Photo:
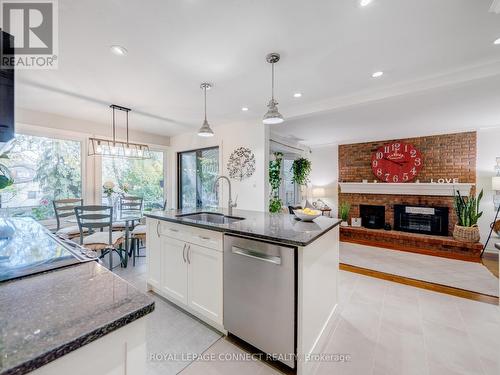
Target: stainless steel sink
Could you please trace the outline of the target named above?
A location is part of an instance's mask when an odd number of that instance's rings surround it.
[[[189,219],[191,220],[217,224],[228,224],[243,220],[245,219],[240,217],[227,216],[218,213],[204,212],[195,213],[178,215],[175,217]]]

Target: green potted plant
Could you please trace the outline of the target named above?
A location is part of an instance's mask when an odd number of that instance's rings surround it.
[[[476,198],[473,193],[468,196],[470,197],[463,197],[458,190],[454,196],[454,207],[457,218],[457,222],[454,227],[453,236],[456,240],[466,242],[477,243],[480,239],[480,235],[479,228],[477,224],[478,220],[482,215],[482,210],[480,213],[479,208],[480,202],[483,196],[483,189]]]
[[[271,189],[270,193],[269,210],[272,213],[276,213],[281,211],[282,206],[282,202],[279,196],[279,190],[281,183],[281,167],[283,158],[283,154],[280,152],[274,152],[273,155],[274,159],[269,161],[269,181]]]
[[[306,185],[309,181],[309,175],[311,171],[311,161],[305,158],[298,158],[293,161],[292,168],[293,178],[293,182],[301,186]]]
[[[298,158],[293,161],[291,169],[292,173],[292,181],[299,186],[300,194],[300,200],[305,199],[305,187],[309,181],[309,176],[311,169],[311,161],[305,158]]]
[[[351,206],[348,202],[342,202],[340,205],[339,209],[340,213],[340,217],[342,221],[341,224],[341,226],[348,226],[348,218]]]

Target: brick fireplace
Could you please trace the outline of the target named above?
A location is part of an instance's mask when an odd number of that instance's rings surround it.
[[[467,245],[454,241],[451,236],[456,220],[452,195],[444,196],[413,193],[409,195],[384,193],[385,194],[343,192],[339,192],[339,203],[348,202],[351,206],[349,221],[353,217],[362,217],[361,208],[366,210],[365,206],[383,207],[385,224],[389,224],[392,229],[395,223],[395,207],[403,206],[420,207],[436,210],[441,216],[446,211],[446,218],[440,218],[441,232],[434,235],[415,233],[411,230],[400,231],[380,229],[380,223],[363,228],[341,228],[341,240],[385,247],[469,260],[476,260],[481,250],[481,244]],[[380,147],[388,143],[399,141],[414,145],[422,153],[423,165],[416,178],[422,184],[432,182],[457,180],[461,183],[476,184],[476,132],[461,133],[404,139],[339,145],[339,182],[344,183],[356,183],[367,182],[373,184],[377,179],[372,170],[372,154]],[[427,224],[423,223],[420,227],[424,233]],[[379,180],[377,184],[388,184]],[[419,226],[414,223],[413,230]],[[434,223],[434,230],[439,224]],[[418,181],[406,183],[412,184]]]

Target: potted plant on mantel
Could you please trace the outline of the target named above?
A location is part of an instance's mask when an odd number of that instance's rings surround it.
[[[341,220],[342,220],[341,225],[342,226],[348,226],[348,217],[350,210],[351,207],[350,204],[346,202],[342,202],[339,207]]]
[[[480,202],[483,196],[483,191],[482,189],[477,198],[472,194],[467,197],[462,197],[457,189],[457,194],[454,195],[454,206],[458,221],[455,225],[453,233],[454,239],[464,242],[477,243],[480,239],[480,235],[479,228],[477,224],[478,220],[482,215],[483,211],[479,212],[479,208]]]

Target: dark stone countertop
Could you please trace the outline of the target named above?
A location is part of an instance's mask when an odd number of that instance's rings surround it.
[[[226,210],[218,209],[202,209],[196,210],[188,209],[178,210],[172,209],[163,211],[159,210],[145,213],[145,216],[166,221],[227,233],[241,235],[247,237],[266,240],[296,246],[306,246],[333,228],[339,225],[342,220],[322,216],[318,217],[312,222],[305,222],[297,220],[294,215],[278,213],[274,214],[263,212],[244,210],[233,210],[232,216],[246,218],[243,220],[228,224],[219,224],[193,220],[186,217],[177,217],[177,215],[200,212],[211,212],[228,214]]]
[[[0,283],[0,375],[19,375],[27,373],[87,344],[153,311],[155,303],[146,295],[96,262],[88,262],[32,276]]]

